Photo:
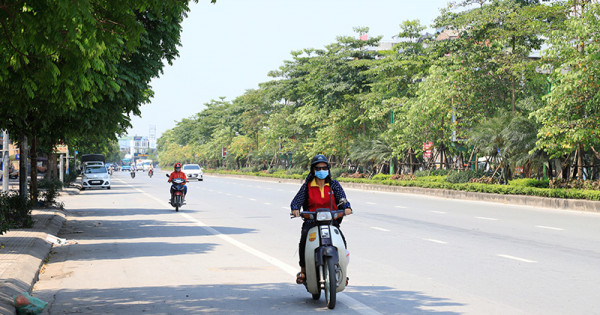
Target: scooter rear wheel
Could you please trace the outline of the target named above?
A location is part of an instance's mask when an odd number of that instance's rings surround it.
[[[331,309],[335,308],[336,300],[336,294],[337,284],[336,277],[335,264],[333,260],[329,257],[330,258],[326,258],[324,268],[325,292],[325,296],[328,308]]]

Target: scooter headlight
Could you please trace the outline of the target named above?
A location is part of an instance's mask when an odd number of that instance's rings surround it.
[[[332,220],[332,216],[330,212],[317,212],[317,216],[316,220],[319,221],[328,221]]]

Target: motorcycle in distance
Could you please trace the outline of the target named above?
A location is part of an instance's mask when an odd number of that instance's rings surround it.
[[[320,298],[321,290],[324,291],[328,309],[334,309],[336,302],[336,293],[344,290],[347,282],[347,263],[348,265],[347,251],[340,230],[332,224],[338,216],[343,216],[345,210],[339,208],[346,203],[346,199],[341,199],[338,205],[338,210],[331,210],[327,208],[319,208],[314,212],[304,211],[300,212],[300,216],[307,219],[311,219],[316,221],[316,226],[308,230],[305,251],[306,275],[305,286],[308,292],[312,294],[312,299],[317,300]]]
[[[130,173],[132,179],[135,178],[135,171],[136,170],[132,169],[131,168]]]
[[[148,175],[151,179],[153,175],[153,171],[151,168],[148,172]]]
[[[176,178],[171,181],[172,182],[171,191],[171,196],[170,203],[175,209],[175,211],[179,211],[179,208],[184,205],[184,185],[186,181],[184,179],[180,178]],[[167,177],[170,177],[170,174],[166,174]]]

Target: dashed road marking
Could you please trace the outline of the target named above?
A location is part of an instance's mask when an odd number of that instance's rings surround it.
[[[423,238],[423,240],[435,243],[442,244],[448,244],[447,242],[439,240],[426,238]]]
[[[564,231],[564,229],[562,228],[553,227],[549,226],[536,225],[536,227],[540,228],[553,230],[560,231]]]
[[[248,200],[252,201],[256,201],[256,199],[252,198],[248,198]]]
[[[502,254],[498,254],[497,256],[513,260],[529,263],[536,263],[536,261],[531,260],[514,256]]]
[[[376,205],[376,203],[372,202],[366,202],[366,204],[372,205]]]
[[[395,206],[395,208],[408,208],[405,206]]]
[[[433,213],[442,214],[446,214],[447,212],[442,211],[438,211],[432,210],[434,211],[430,211]]]
[[[373,229],[386,232],[389,232],[390,230],[378,227],[370,227]]]
[[[485,220],[496,221],[500,219],[495,218],[485,217],[481,217],[479,216],[475,218],[477,218],[478,219]]]
[[[223,234],[199,220],[185,213],[179,212],[179,214],[194,223],[208,232],[218,237],[232,245],[265,261],[277,267],[291,276],[295,276],[298,268],[291,266],[276,258],[264,253],[229,236]],[[382,314],[366,305],[341,292],[337,294],[337,299],[351,309],[360,314],[369,315],[382,315]],[[150,194],[123,181],[122,182],[137,191],[151,198],[161,202],[158,198]],[[170,209],[170,207],[165,206],[166,209]]]
[[[266,205],[270,205],[273,203],[268,202],[263,203]]]

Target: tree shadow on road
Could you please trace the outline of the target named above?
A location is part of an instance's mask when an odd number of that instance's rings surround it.
[[[283,314],[303,314],[327,311],[323,295],[320,300],[313,300],[303,287],[289,283],[258,283],[260,284],[159,286],[149,287],[134,287],[114,289],[96,289],[78,290],[62,289],[57,292],[46,290],[41,290],[34,292],[36,296],[51,302],[44,314],[80,313],[89,314],[143,314]],[[454,312],[427,310],[432,307],[455,306],[460,304],[410,291],[399,291],[384,287],[358,287],[354,289],[365,294],[346,294],[382,314],[459,314]],[[339,314],[353,314],[357,312],[339,300],[334,311]]]

